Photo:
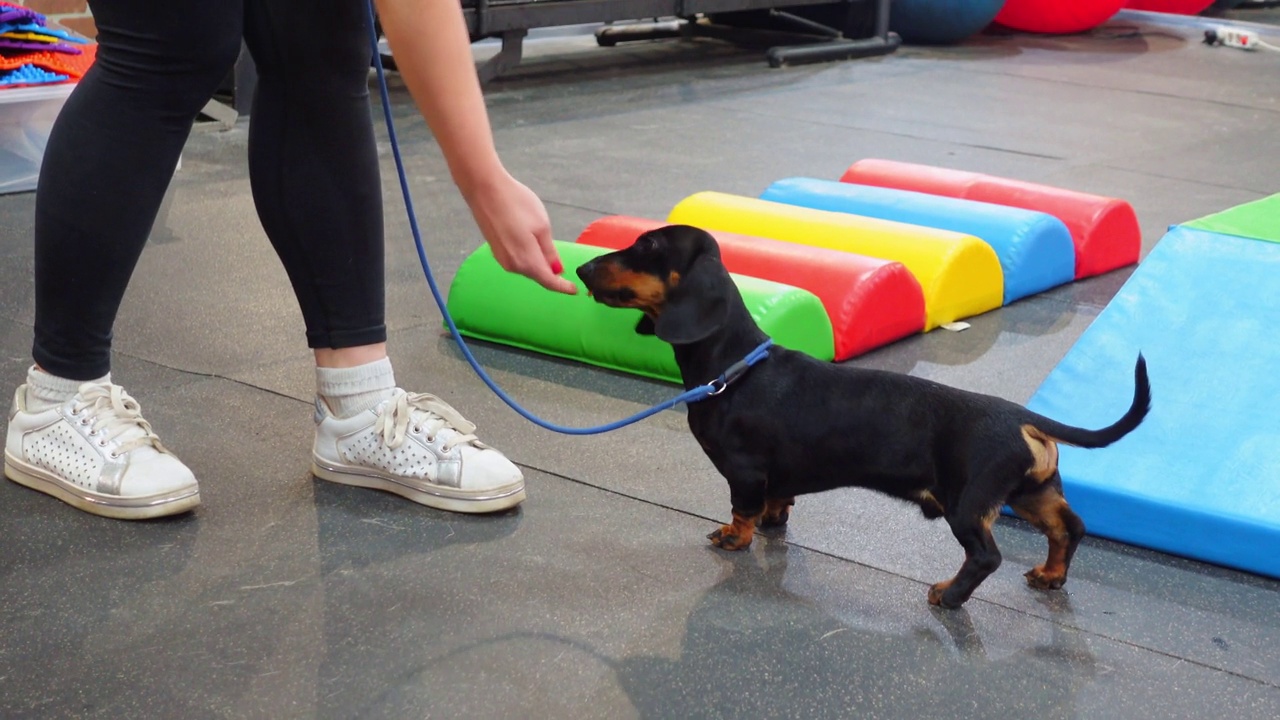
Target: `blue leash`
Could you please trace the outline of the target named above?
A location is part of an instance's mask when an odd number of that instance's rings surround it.
[[[750,367],[767,357],[772,340],[767,340],[711,382],[694,388],[630,417],[595,427],[576,428],[558,425],[544,420],[527,411],[506,394],[488,375],[471,353],[447,309],[428,262],[423,245],[399,148],[392,115],[387,85],[376,33],[372,0],[368,4],[368,26],[374,62],[378,77],[382,104],[392,150],[413,237],[421,265],[433,295],[453,338],[470,365],[489,388],[511,408],[526,419],[546,429],[563,434],[584,435],[603,433],[626,426],[682,403],[691,403],[719,394]]]

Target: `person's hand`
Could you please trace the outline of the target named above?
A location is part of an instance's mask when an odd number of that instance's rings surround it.
[[[504,270],[528,277],[547,289],[568,294],[577,294],[577,286],[560,276],[563,266],[552,240],[549,217],[542,202],[534,192],[502,170],[490,180],[462,190],[463,194],[482,233],[490,245],[497,261]]]
[[[564,271],[551,237],[549,217],[539,197],[504,170],[497,156],[493,136],[474,63],[470,39],[461,6],[456,0],[375,0],[385,34],[396,55],[398,69],[444,155],[452,178],[467,202],[480,229],[503,269],[528,277],[548,289],[572,295],[578,291],[573,283],[558,275]]]

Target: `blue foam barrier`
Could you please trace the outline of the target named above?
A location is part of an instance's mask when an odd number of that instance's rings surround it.
[[[1280,344],[1274,341],[1275,309],[1280,307],[1280,244],[1177,227],[1167,233],[1040,387],[1027,405],[1033,410],[1076,426],[1101,427],[1119,418],[1132,398],[1133,365],[1139,350],[1147,357],[1153,393],[1152,411],[1142,426],[1109,448],[1090,450],[1061,446],[1060,467],[1066,497],[1083,519],[1092,535],[1271,577],[1280,577],[1280,416],[1275,402],[1280,396]]]
[[[761,199],[809,208],[870,217],[957,232],[977,237],[992,247],[999,259],[1004,278],[1003,304],[1071,282],[1075,276],[1075,247],[1069,230],[1061,220],[1049,214],[1007,206],[882,187],[810,178],[787,178],[773,183],[761,194]]]

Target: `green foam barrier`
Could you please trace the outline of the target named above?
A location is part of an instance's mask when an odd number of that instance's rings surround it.
[[[1247,203],[1182,224],[1185,227],[1211,232],[1280,243],[1280,193]]]
[[[639,335],[633,330],[641,316],[640,310],[609,308],[594,301],[573,272],[587,260],[610,251],[605,248],[555,241],[566,270],[564,276],[577,284],[579,292],[573,296],[546,290],[533,281],[502,269],[486,243],[465,259],[451,284],[446,306],[462,336],[487,341],[670,382],[681,382],[671,346],[651,335]],[[820,299],[807,290],[747,276],[732,275],[748,309],[762,329],[777,344],[829,362],[834,359],[834,331]]]

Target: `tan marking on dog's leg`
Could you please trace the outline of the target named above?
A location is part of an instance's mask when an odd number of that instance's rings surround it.
[[[924,517],[928,519],[936,519],[942,517],[945,513],[945,509],[941,503],[931,491],[927,490],[920,490],[915,497],[916,501],[919,506]]]
[[[983,526],[988,533],[990,533],[1000,514],[1002,505],[990,509],[982,519]]]
[[[940,606],[943,593],[948,589],[955,578],[939,582],[932,585],[929,589],[927,595],[927,600],[930,605]]]
[[[794,497],[789,497],[785,498],[771,498],[766,500],[764,513],[760,521],[761,527],[771,527],[785,525],[789,519],[790,509],[794,504]]]
[[[1048,542],[1048,556],[1044,563],[1029,570],[1025,575],[1029,586],[1040,589],[1059,589],[1065,582],[1070,560],[1083,534],[1083,524],[1071,509],[1062,495],[1055,490],[1047,490],[1021,500],[1011,506],[1015,513],[1029,522],[1044,534]]]
[[[762,515],[747,517],[734,512],[732,524],[723,526],[707,536],[711,540],[713,545],[726,550],[741,550],[747,548],[752,542],[756,525]]]
[[[1025,474],[1038,482],[1043,482],[1053,476],[1057,472],[1059,454],[1056,441],[1030,424],[1021,426],[1021,432],[1025,442],[1033,455],[1033,463]]]
[[[929,589],[927,596],[928,602],[932,605],[952,608],[958,607],[968,600],[972,593],[1000,564],[1000,557],[991,530],[1000,513],[1001,505],[987,511],[979,520],[981,532],[978,546],[965,542],[959,533],[956,537],[966,546],[965,560],[957,574],[950,579],[933,584]],[[960,588],[960,596],[947,602],[945,596],[954,587]],[[977,557],[971,552],[971,548],[983,554]]]

